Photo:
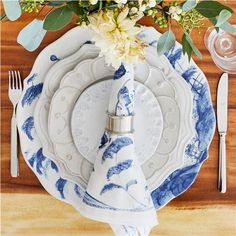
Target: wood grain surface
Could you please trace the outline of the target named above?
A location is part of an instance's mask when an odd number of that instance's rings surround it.
[[[85,219],[75,210],[72,207],[60,202],[47,194],[40,184],[38,180],[27,165],[19,151],[20,165],[20,176],[17,178],[11,178],[9,171],[10,157],[10,120],[12,111],[12,107],[8,97],[8,70],[15,69],[20,70],[23,78],[28,75],[37,56],[43,48],[65,33],[67,30],[73,27],[73,23],[58,32],[48,33],[45,38],[39,49],[31,53],[27,51],[17,44],[16,39],[19,32],[22,28],[32,20],[33,16],[25,14],[17,22],[12,22],[6,21],[1,24],[1,148],[1,172],[2,224],[1,230],[3,236],[40,235],[56,235],[60,236],[69,235],[112,235],[111,231],[107,225]],[[223,194],[219,193],[217,189],[218,161],[218,148],[219,138],[216,131],[209,152],[209,159],[205,161],[196,180],[189,190],[169,203],[170,204],[159,212],[160,225],[153,230],[151,235],[183,235],[230,236],[236,235],[236,114],[236,75],[229,75],[229,92],[227,148],[227,193]],[[203,61],[194,57],[195,61],[205,74],[209,82],[214,108],[216,107],[216,94],[219,78],[222,73],[214,64],[206,48],[204,47],[203,38],[206,28],[193,32],[193,37],[197,46],[203,54]],[[154,24],[151,19],[145,18],[140,22],[144,25],[150,26]],[[236,1],[227,1],[226,3],[236,11]],[[182,34],[178,29],[173,27],[179,41]],[[40,18],[44,16],[48,10],[46,9],[37,16]],[[235,12],[230,22],[236,24],[236,16]]]

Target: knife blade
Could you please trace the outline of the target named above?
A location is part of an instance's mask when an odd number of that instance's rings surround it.
[[[227,73],[223,73],[221,77],[218,85],[217,96],[217,125],[220,138],[219,149],[219,167],[218,184],[218,188],[221,193],[225,193],[226,191],[226,139],[227,126],[228,108],[228,75]]]

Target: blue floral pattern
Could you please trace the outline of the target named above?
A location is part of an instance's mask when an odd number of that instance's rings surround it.
[[[103,156],[102,157],[102,162],[103,162],[107,159],[112,159],[114,155],[115,154],[116,154],[123,148],[129,145],[133,144],[133,140],[131,138],[127,137],[120,137],[116,138],[114,141],[113,140],[110,144],[106,149],[104,152]]]
[[[36,166],[36,170],[39,175],[43,175],[45,169],[43,165],[43,162],[46,161],[46,157],[44,156],[42,152],[42,148],[40,148],[37,152],[32,155],[32,156],[28,161],[31,166],[32,167]]]
[[[118,68],[119,69],[115,71],[114,76],[114,80],[120,79],[121,77],[125,75],[126,71],[126,70],[123,64]]]
[[[36,79],[38,74],[36,73],[32,73],[34,74],[27,79],[27,84],[31,83],[32,82]]]
[[[31,105],[31,104],[37,97],[38,99],[40,94],[41,94],[43,86],[43,83],[38,83],[40,84],[30,86],[25,92],[23,97],[21,101],[22,107],[24,107],[26,105]]]
[[[62,199],[65,199],[64,192],[64,188],[67,181],[68,180],[62,179],[64,178],[59,178],[56,183],[55,185],[57,189],[60,193]]]
[[[130,168],[132,164],[133,160],[127,160],[120,162],[115,166],[110,167],[107,173],[107,180],[111,180],[109,179],[114,175],[119,175],[121,172]]]
[[[187,146],[185,152],[185,158],[186,162],[184,167],[177,170],[166,179],[161,186],[160,186],[152,192],[152,198],[156,208],[158,209],[166,204],[172,199],[188,189],[195,179],[203,162],[208,157],[208,147],[213,135],[215,126],[215,119],[207,81],[203,74],[193,61],[188,64],[186,56],[183,56],[182,49],[180,45],[177,42],[175,46],[170,52],[165,55],[175,70],[184,78],[191,88],[194,96],[194,103],[193,118],[195,123],[196,133],[195,137]],[[36,174],[47,190],[51,192],[54,195],[71,203],[70,194],[84,200],[87,199],[88,204],[93,204],[93,199],[86,195],[82,186],[73,183],[60,178],[60,175],[57,164],[44,156],[40,144],[37,144],[30,149],[30,145],[23,150],[24,156],[28,163]],[[33,101],[38,97],[39,97],[43,86],[43,78],[40,77],[40,71],[32,73],[26,80],[26,86],[20,103],[21,109],[26,109],[31,106],[34,107]],[[156,39],[161,35],[152,28],[147,28],[140,34],[140,38],[147,41],[151,46],[155,47],[157,41]],[[38,140],[32,135],[33,124],[32,120],[33,116],[33,111],[30,120],[24,124],[26,128],[22,129],[27,136],[30,142]],[[66,193],[65,187],[66,185],[71,186],[74,192]],[[51,173],[55,171],[54,177],[47,182],[47,174]],[[107,145],[110,141],[104,139],[101,143],[101,145]],[[28,117],[24,117],[25,120],[21,122],[20,126],[21,128]],[[52,65],[55,63],[48,59],[48,64]],[[62,58],[68,55],[65,53],[59,56]],[[50,55],[55,55],[52,53],[47,55],[50,60]],[[149,31],[152,31],[151,35],[147,35]],[[60,195],[55,195],[57,191]],[[51,190],[53,185],[55,189]],[[87,197],[83,198],[85,194]]]
[[[27,118],[23,124],[21,128],[22,128],[23,131],[27,136],[29,140],[33,141],[32,130],[34,127],[34,118],[31,116]]]
[[[197,175],[204,160],[206,160],[208,156],[208,148],[213,136],[215,128],[215,116],[209,92],[209,87],[203,73],[199,70],[194,62],[188,63],[188,59],[183,54],[181,47],[177,42],[174,47],[167,53],[165,55],[173,67],[186,81],[189,85],[193,94],[194,105],[193,112],[193,118],[195,122],[196,135],[191,142],[187,146],[185,150],[185,160],[190,159],[192,162],[186,162],[183,167],[174,172],[156,189],[152,193],[152,197],[154,204],[157,209],[165,205],[172,199],[187,190],[193,183]],[[145,41],[145,34],[142,34],[142,37]],[[152,46],[156,46],[156,44],[152,44]]]
[[[133,111],[134,101],[134,91],[130,91],[127,85],[126,85],[129,80],[121,87],[121,88],[118,93],[117,98],[116,111],[116,115],[119,115],[120,113],[124,113],[125,110],[127,115],[132,115]]]
[[[111,138],[109,136],[108,132],[105,131],[102,137],[100,142],[99,149],[103,148],[104,146],[110,142]]]
[[[51,55],[50,58],[51,61],[59,61],[60,59],[55,55]]]

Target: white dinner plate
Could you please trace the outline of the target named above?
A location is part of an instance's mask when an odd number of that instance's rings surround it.
[[[17,109],[17,120],[20,137],[22,153],[26,162],[38,178],[45,190],[55,197],[61,200],[69,203],[79,210],[79,203],[82,197],[82,191],[81,187],[73,182],[62,178],[59,164],[43,153],[42,148],[42,143],[35,129],[35,120],[34,113],[37,102],[40,97],[45,77],[51,67],[57,64],[65,58],[78,51],[81,46],[92,38],[91,32],[86,28],[76,27],[68,32],[59,39],[48,46],[39,54],[29,75],[24,81],[24,90]],[[195,132],[194,138],[189,141],[185,150],[183,166],[169,175],[159,187],[152,191],[152,199],[157,209],[166,205],[169,201],[182,193],[188,189],[194,181],[204,160],[208,157],[208,149],[214,133],[215,127],[215,117],[212,105],[208,83],[203,73],[191,59],[190,64],[187,57],[183,55],[181,45],[177,42],[174,47],[165,56],[174,69],[187,83],[192,92],[193,98],[193,106],[192,121],[194,122]],[[156,54],[156,44],[161,34],[151,27],[144,27],[140,35],[141,39],[149,44],[150,48],[153,52],[153,63],[161,60]],[[70,41],[76,41],[71,45]]]
[[[149,66],[145,61],[136,66],[134,70],[135,79],[139,82],[145,84],[160,101],[161,106],[164,118],[164,126],[159,146],[159,133],[151,137],[157,140],[154,144],[147,142],[143,142],[140,136],[136,136],[140,141],[137,146],[143,143],[147,146],[145,154],[137,157],[143,165],[142,166],[148,185],[152,191],[172,172],[183,164],[184,150],[187,142],[193,135],[191,94],[184,81],[171,69],[167,69],[168,64],[163,61],[159,65],[166,74],[156,67]],[[81,149],[77,149],[74,143],[78,144],[72,136],[70,128],[70,121],[72,112],[75,102],[80,94],[90,85],[106,77],[113,75],[114,69],[106,66],[103,58],[97,58],[92,60],[85,60],[78,64],[74,70],[66,74],[62,80],[59,88],[53,97],[51,103],[50,108],[48,125],[50,137],[53,144],[54,154],[54,159],[58,162],[62,162],[66,168],[61,171],[66,172],[67,176],[71,176],[71,180],[85,187],[91,172],[93,160],[86,158],[92,162],[89,166],[82,154]],[[95,142],[87,146],[89,152],[96,156],[96,146],[99,141],[95,139]],[[146,49],[146,55],[147,61],[152,59],[152,52]],[[104,129],[104,121],[95,128],[98,130]],[[142,124],[139,124],[141,131],[137,134],[141,136],[144,131]],[[101,133],[96,133],[97,137],[101,137]],[[149,148],[152,153],[147,153]],[[143,114],[142,120],[146,116]],[[152,128],[151,124],[148,129]]]

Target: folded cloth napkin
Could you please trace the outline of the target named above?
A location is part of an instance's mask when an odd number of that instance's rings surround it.
[[[120,236],[129,235],[138,235],[138,233],[144,236],[148,235],[152,227],[157,224],[156,213],[144,175],[140,166],[136,159],[134,148],[134,142],[132,126],[132,121],[134,114],[134,74],[132,66],[122,64],[114,75],[109,102],[108,113],[108,126],[101,140],[97,157],[94,164],[94,168],[91,174],[83,200],[81,213],[87,217],[110,224],[115,234]]]

